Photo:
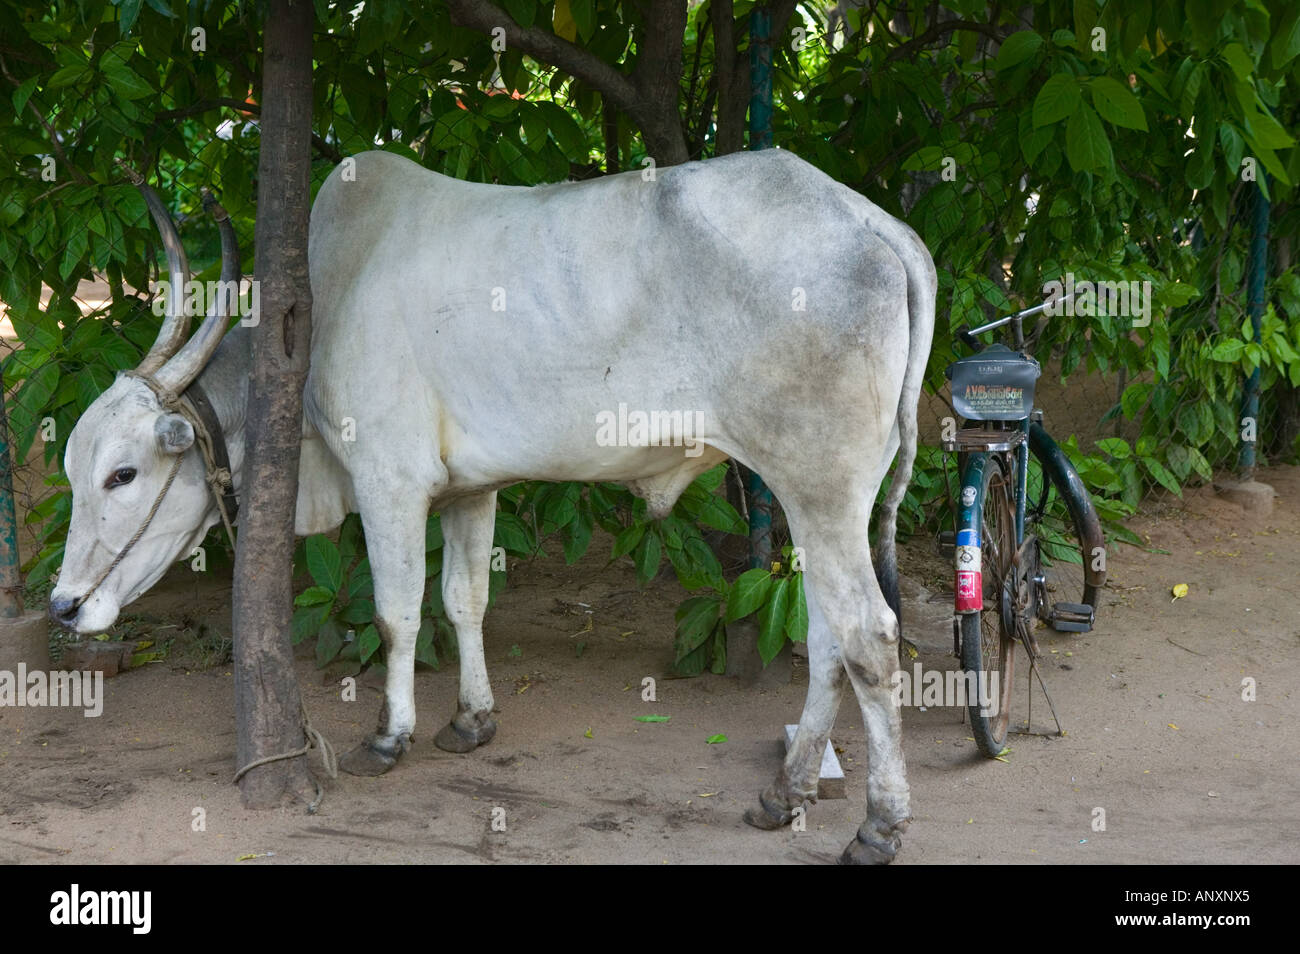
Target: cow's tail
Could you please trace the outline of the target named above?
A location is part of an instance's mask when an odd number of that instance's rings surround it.
[[[896,531],[898,511],[909,485],[917,450],[918,430],[917,421],[918,407],[934,329],[937,280],[932,258],[922,242],[910,228],[902,226],[906,246],[898,251],[907,275],[909,331],[908,361],[896,416],[899,439],[897,462],[877,523],[878,538],[874,562],[878,581],[886,601],[898,620],[900,639],[902,630],[901,605],[896,547]]]

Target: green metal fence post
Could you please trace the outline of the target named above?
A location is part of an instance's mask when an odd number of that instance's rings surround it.
[[[9,431],[4,401],[3,387],[0,385],[0,618],[15,618],[21,616],[23,611],[20,559],[16,530],[16,518],[13,487],[12,463],[10,458]],[[0,371],[0,381],[4,377]]]
[[[751,94],[749,109],[749,149],[754,150],[768,148],[773,144],[772,126],[771,21],[770,14],[766,6],[755,6],[750,15],[750,48]],[[750,471],[747,476],[746,487],[750,529],[749,562],[751,568],[770,566],[772,558],[772,520],[773,496],[757,473]]]
[[[1248,315],[1251,321],[1254,343],[1261,344],[1261,325],[1265,307],[1265,292],[1267,273],[1267,237],[1270,214],[1270,203],[1264,189],[1265,182],[1257,182],[1253,200],[1250,243],[1247,266]],[[1256,449],[1260,395],[1261,372],[1258,365],[1246,380],[1241,412],[1243,437],[1239,458],[1239,470],[1243,479],[1252,479],[1256,463]],[[1247,427],[1250,432],[1250,440],[1244,439]]]

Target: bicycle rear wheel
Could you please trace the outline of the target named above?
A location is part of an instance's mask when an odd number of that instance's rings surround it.
[[[976,486],[979,462],[983,464],[982,484],[983,490],[980,533],[983,611],[960,614],[961,664],[966,673],[967,705],[974,739],[980,752],[987,757],[996,757],[1004,751],[1010,720],[1010,704],[1015,665],[1015,638],[1003,621],[1004,586],[1014,585],[1013,568],[1016,551],[1015,515],[1013,475],[1005,459],[996,455],[980,455],[984,460],[968,462],[962,477],[962,488]],[[959,571],[963,547],[958,547]],[[968,697],[973,688],[974,698]]]

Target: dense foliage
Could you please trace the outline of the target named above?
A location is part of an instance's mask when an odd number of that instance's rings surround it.
[[[1049,280],[1150,282],[1149,315],[1079,314],[1040,321],[1029,342],[1049,374],[1108,373],[1123,385],[1106,417],[1125,421],[1130,439],[1089,435],[1064,443],[1114,527],[1154,487],[1172,493],[1233,463],[1242,438],[1242,378],[1259,368],[1264,409],[1254,426],[1261,452],[1293,460],[1300,418],[1300,279],[1291,260],[1300,212],[1294,199],[1300,159],[1292,134],[1300,109],[1300,8],[1287,0],[1051,0],[1005,8],[980,2],[799,4],[772,2],[774,139],[908,222],[921,234],[940,268],[940,313],[927,383],[937,391],[954,352],[951,327],[1039,300]],[[160,256],[143,204],[114,164],[120,158],[149,175],[173,207],[201,279],[214,275],[217,236],[198,211],[198,187],[216,189],[238,226],[251,272],[260,84],[260,9],[254,4],[168,0],[72,0],[53,4],[0,2],[0,295],[21,345],[3,363],[10,421],[20,461],[39,439],[53,468],[74,421],[119,370],[132,367],[158,327],[147,292]],[[532,184],[704,157],[744,147],[752,2],[673,3],[379,0],[361,5],[316,2],[316,185],[343,156],[379,145],[465,180]],[[584,554],[596,527],[615,535],[614,557],[630,556],[643,582],[667,559],[693,596],[678,612],[678,662],[686,672],[725,665],[725,624],[754,615],[765,660],[806,628],[801,578],[788,559],[729,581],[703,532],[744,533],[718,470],[702,477],[664,521],[652,521],[624,489],[606,485],[522,485],[502,494],[497,543],[512,554],[530,554],[555,534],[570,562]],[[342,652],[367,661],[376,650],[362,540],[354,518],[337,541],[308,540],[301,555],[316,584],[300,597],[295,635],[317,635],[322,663]],[[1272,199],[1271,239],[1262,334],[1257,342],[1244,309],[1250,214],[1257,191]],[[924,448],[902,518],[915,531],[940,520],[945,490],[941,454]],[[43,535],[33,581],[57,568],[70,502],[56,469],[46,499],[31,512]],[[424,660],[434,661],[441,547],[432,517]],[[106,278],[110,300],[85,314],[77,283],[96,275]]]

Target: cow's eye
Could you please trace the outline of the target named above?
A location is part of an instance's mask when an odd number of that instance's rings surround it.
[[[105,489],[110,489],[130,483],[135,478],[137,471],[133,468],[124,468],[114,471],[105,484]]]

